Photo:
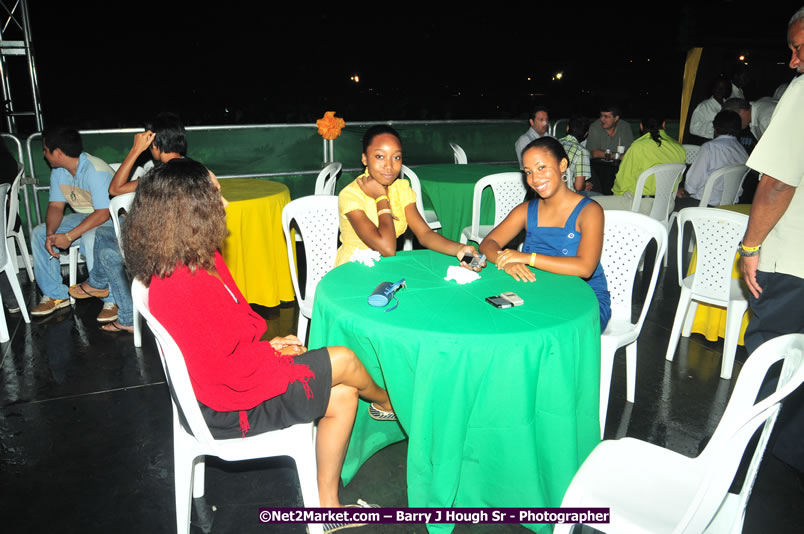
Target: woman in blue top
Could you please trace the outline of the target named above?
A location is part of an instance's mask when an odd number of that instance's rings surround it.
[[[601,332],[605,329],[611,315],[609,291],[600,261],[603,241],[604,217],[602,208],[595,202],[568,189],[562,178],[568,167],[568,157],[561,144],[552,137],[542,137],[526,145],[522,155],[523,167],[527,183],[540,197],[517,206],[481,243],[480,250],[492,262],[519,281],[535,281],[535,275],[527,266],[555,273],[578,276],[587,281],[594,291],[599,301]],[[522,252],[504,247],[524,229],[526,237]]]

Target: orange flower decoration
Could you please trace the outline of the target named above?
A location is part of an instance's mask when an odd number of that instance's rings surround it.
[[[345,121],[341,118],[335,117],[335,111],[329,111],[325,113],[324,117],[316,121],[318,132],[324,139],[333,140],[340,136],[342,130],[345,126]]]

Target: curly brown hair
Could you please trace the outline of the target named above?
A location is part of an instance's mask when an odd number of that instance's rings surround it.
[[[178,266],[183,265],[194,271],[198,269],[214,270],[214,256],[227,234],[224,209],[219,191],[212,182],[208,170],[198,162],[185,158],[177,158],[154,168],[151,172],[141,178],[123,233],[123,246],[127,267],[131,274],[148,286],[153,276],[163,278],[170,275]]]

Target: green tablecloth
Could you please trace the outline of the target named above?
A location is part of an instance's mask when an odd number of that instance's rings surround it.
[[[409,437],[407,467],[408,499],[410,507],[558,507],[574,473],[599,440],[600,329],[598,303],[589,285],[579,278],[536,271],[536,283],[518,282],[492,265],[481,273],[482,279],[463,286],[444,280],[448,265],[455,265],[455,259],[423,249],[384,258],[372,268],[351,262],[331,270],[317,286],[309,347],[344,345],[354,350],[377,382],[386,386],[400,424],[370,420],[365,402],[361,401],[342,474],[347,484],[365,460],[386,445]],[[398,293],[399,308],[389,312],[367,305],[367,297],[380,282],[406,279],[408,287]],[[485,302],[485,297],[513,290],[526,302],[517,308],[497,309]],[[451,531],[452,526],[433,526],[430,531]],[[549,530],[549,526],[533,524],[533,528]]]
[[[417,166],[414,170],[421,181],[424,206],[433,208],[442,224],[441,234],[455,241],[459,240],[462,229],[471,225],[473,191],[475,183],[482,177],[495,173],[519,171],[518,167],[510,165],[489,165],[469,164],[465,165],[447,164]],[[494,224],[494,205],[492,191],[487,188],[483,195],[481,218],[481,224]]]

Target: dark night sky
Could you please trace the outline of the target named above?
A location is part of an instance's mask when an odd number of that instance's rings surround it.
[[[714,2],[703,7],[681,7],[666,15],[630,11],[624,7],[582,10],[571,17],[537,4],[525,9],[506,5],[501,12],[455,6],[420,8],[398,3],[390,11],[375,4],[363,9],[338,5],[328,14],[311,5],[292,13],[252,2],[230,2],[200,7],[198,2],[182,7],[170,2],[145,5],[75,1],[56,8],[44,2],[29,2],[45,123],[68,122],[83,127],[137,126],[160,110],[178,111],[187,123],[206,124],[241,122],[311,122],[332,108],[348,120],[448,118],[476,119],[520,117],[534,99],[548,104],[558,116],[578,111],[594,115],[602,101],[614,99],[623,103],[626,116],[637,114],[643,102],[665,108],[669,116],[677,116],[685,52],[691,45],[720,46],[728,59],[749,50],[753,68],[762,70],[756,78],[769,86],[790,73],[776,63],[789,59],[784,36],[787,21],[799,4],[778,1],[764,13],[746,15],[739,2]],[[565,72],[562,81],[551,80],[557,71]],[[757,82],[756,92],[769,91]],[[359,74],[359,85],[348,77]]]

